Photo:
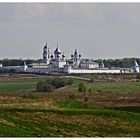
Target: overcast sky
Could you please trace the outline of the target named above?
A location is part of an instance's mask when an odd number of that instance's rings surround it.
[[[42,49],[47,40],[49,46],[53,52],[56,47],[57,42],[58,43],[61,51],[65,53],[68,58],[76,48],[81,53],[84,58],[91,58],[95,59],[100,58],[113,58],[136,57],[140,57],[140,4],[108,4],[110,3],[103,4],[91,3],[93,4],[77,3],[79,4],[65,3],[24,3],[16,4],[18,3],[6,4],[0,3],[0,58],[36,58],[34,59],[42,58]]]

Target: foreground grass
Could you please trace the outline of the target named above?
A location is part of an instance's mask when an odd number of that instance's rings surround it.
[[[140,121],[140,115],[138,114],[106,110],[88,110],[84,109],[78,110],[67,109],[59,110],[43,110],[23,109],[11,109],[7,110],[0,110],[0,136],[36,136],[55,137],[59,137],[66,136],[64,137],[88,136],[92,137],[97,136],[103,137],[108,136],[113,136],[117,137],[122,136],[140,136],[140,127],[139,129]],[[130,119],[125,119],[125,118],[129,118]]]
[[[13,137],[17,136],[21,137],[25,136],[32,137],[86,137],[129,137],[136,137],[140,136],[140,127],[139,129],[140,121],[140,113],[135,113],[116,110],[109,109],[99,106],[88,106],[74,99],[67,99],[69,98],[62,99],[54,100],[50,98],[43,98],[31,99],[29,95],[29,98],[17,97],[12,99],[8,97],[4,97],[1,103],[2,104],[7,104],[7,106],[2,106],[1,104],[0,110],[0,136]]]

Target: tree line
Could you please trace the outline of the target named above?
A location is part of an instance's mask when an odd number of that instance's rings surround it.
[[[110,68],[113,67],[128,68],[133,67],[135,63],[134,64],[135,60],[139,63],[137,64],[140,64],[140,58],[136,58],[132,57],[134,58],[129,58],[115,59],[102,59],[104,60],[101,59],[95,60],[98,64],[99,62],[100,67],[102,63],[103,62],[105,66],[106,67]]]
[[[32,59],[25,59],[27,60],[17,59],[9,59],[8,58],[0,60],[0,63],[4,66],[20,66],[24,64],[24,60],[26,62],[26,64],[39,63],[43,62],[42,61],[41,59],[36,59],[38,60]]]
[[[106,67],[110,68],[113,67],[117,67],[126,68],[133,67],[134,65],[135,59],[138,63],[139,65],[140,63],[140,58],[135,58],[134,57],[132,58],[115,59],[98,59],[94,61],[98,63],[99,63],[100,67],[102,63],[102,60],[105,66]],[[26,64],[37,63],[41,63],[42,61],[42,59],[36,59],[38,60],[32,59],[24,59],[26,60],[18,59],[9,59],[8,58],[0,60],[0,63],[4,66],[16,66],[23,65],[23,64],[25,60]]]

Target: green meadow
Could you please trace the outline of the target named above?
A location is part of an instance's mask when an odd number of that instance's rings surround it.
[[[57,89],[51,93],[43,92],[36,92],[36,85],[38,81],[43,80],[43,81],[54,77],[43,76],[29,75],[31,76],[23,75],[2,76],[0,78],[0,136],[3,137],[140,137],[140,83],[139,79],[135,80],[134,77],[129,76],[129,80],[125,79],[119,81],[115,81],[119,76],[115,76],[114,81],[107,80],[105,81],[98,79],[95,81],[82,80],[73,77],[74,83],[65,87]],[[78,92],[78,86],[81,82],[85,84],[86,88],[86,92]],[[105,78],[110,76],[108,75],[101,75]],[[88,89],[91,89],[90,93]]]

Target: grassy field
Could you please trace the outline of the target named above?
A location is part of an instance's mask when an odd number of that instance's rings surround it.
[[[120,75],[115,77],[114,81],[106,80],[108,81],[103,81],[96,79],[98,81],[90,82],[88,81],[75,79],[73,84],[56,90],[52,93],[39,93],[35,90],[37,81],[44,80],[51,78],[47,76],[25,75],[1,75],[0,78],[0,137],[21,137],[25,136],[32,137],[140,137],[140,81],[134,82],[134,77],[129,76],[129,80],[124,79],[119,81],[115,81],[117,78],[120,79]],[[87,92],[81,93],[78,92],[78,85],[80,82],[84,82],[87,88]],[[104,75],[104,80],[110,77],[105,75]],[[92,89],[90,93],[88,93],[88,88]]]
[[[111,93],[132,93],[136,92],[135,93],[140,91],[140,82],[127,81],[123,82],[122,81],[120,82],[102,82],[86,83],[86,85],[87,89],[91,88],[92,92],[97,93],[97,92],[100,93],[106,93],[104,92]],[[78,83],[75,84],[71,86],[67,87],[66,86],[66,90],[72,91],[73,92],[77,92],[77,89]]]

